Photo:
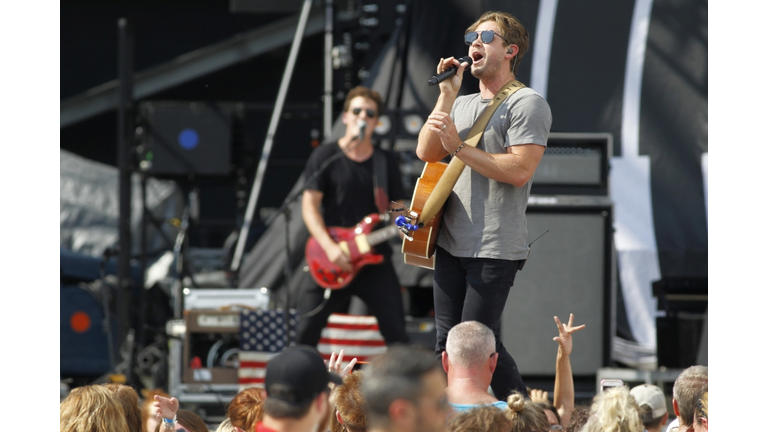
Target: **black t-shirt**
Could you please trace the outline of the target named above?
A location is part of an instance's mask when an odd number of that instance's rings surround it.
[[[351,227],[357,224],[366,216],[372,213],[378,213],[374,197],[373,174],[373,156],[362,162],[356,162],[345,156],[340,156],[329,164],[315,180],[310,179],[314,172],[327,160],[341,151],[337,142],[332,142],[318,147],[313,151],[308,160],[304,173],[304,177],[307,181],[307,189],[323,191],[322,212],[326,226]],[[387,163],[387,175],[389,200],[395,201],[404,199],[404,194],[398,160],[395,154],[377,148],[386,155]]]

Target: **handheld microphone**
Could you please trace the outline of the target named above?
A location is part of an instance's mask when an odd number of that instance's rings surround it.
[[[434,76],[428,81],[428,85],[431,86],[437,85],[438,83],[442,82],[456,74],[457,69],[458,71],[458,66],[452,66],[446,70]],[[468,56],[465,56],[457,59],[460,64],[466,62],[471,65],[472,61],[472,58]]]
[[[365,131],[367,124],[365,120],[360,119],[357,123],[359,130],[359,138],[357,138],[361,141],[363,141],[365,136]]]

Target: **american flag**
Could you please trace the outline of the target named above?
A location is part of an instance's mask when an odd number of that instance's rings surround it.
[[[263,387],[267,362],[285,348],[285,315],[283,310],[278,309],[258,310],[242,310],[240,317],[240,337],[238,379],[240,390],[254,386]],[[290,310],[290,339],[295,340],[297,319],[296,310]]]
[[[372,316],[365,316],[342,314],[331,314],[324,329],[321,333],[321,338],[317,348],[324,359],[329,360],[332,352],[339,353],[342,348],[345,352],[344,357],[344,367],[355,356],[359,362],[365,362],[370,358],[386,351],[386,344],[380,332],[376,318]]]

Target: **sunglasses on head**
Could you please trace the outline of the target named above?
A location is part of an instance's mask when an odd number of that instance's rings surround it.
[[[376,114],[375,110],[373,109],[365,109],[365,112],[368,118],[375,118]],[[361,111],[364,111],[360,108],[353,108],[351,112],[355,115],[359,115]]]
[[[484,44],[489,44],[493,41],[494,35],[499,37],[506,42],[509,43],[503,36],[491,30],[485,30],[481,31],[470,32],[465,35],[465,43],[470,46],[477,38],[479,32],[481,40]]]

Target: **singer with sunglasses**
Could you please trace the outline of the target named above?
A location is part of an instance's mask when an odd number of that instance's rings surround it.
[[[371,140],[383,105],[381,96],[374,90],[358,86],[349,91],[346,97],[341,119],[345,127],[345,134],[336,141],[324,143],[313,150],[306,165],[304,176],[308,183],[302,197],[302,216],[310,234],[323,250],[328,260],[348,272],[353,265],[348,254],[329,234],[328,227],[353,228],[368,215],[385,213],[398,202],[402,205],[404,193],[398,159],[394,153],[375,147]],[[305,286],[299,296],[298,307],[299,318],[296,343],[317,346],[330,313],[346,313],[352,295],[358,296],[367,306],[369,314],[377,318],[380,332],[387,344],[407,342],[404,309],[399,281],[391,261],[392,250],[386,241],[373,246],[375,253],[383,255],[383,263],[362,266],[349,284],[343,288],[330,291],[330,296],[320,311],[325,292],[319,285]]]
[[[532,178],[545,149],[552,120],[550,108],[542,96],[515,80],[522,58],[529,48],[529,33],[514,16],[503,12],[486,12],[466,30],[464,38],[472,64],[462,63],[452,57],[440,59],[437,68],[438,75],[452,67],[458,67],[455,75],[439,83],[440,92],[435,106],[418,136],[417,157],[427,162],[436,162],[448,156],[461,159],[466,165],[446,202],[437,242],[433,285],[437,334],[436,354],[440,355],[445,349],[447,334],[455,324],[471,320],[483,323],[494,332],[498,362],[490,385],[497,399],[505,400],[514,389],[527,395],[524,383],[513,357],[507,350],[533,349],[530,347],[505,347],[500,340],[501,317],[517,272],[528,257],[527,232],[525,214]],[[510,85],[516,88],[493,112],[476,147],[464,144],[469,130],[497,93]],[[458,96],[466,67],[479,82],[480,93]]]

